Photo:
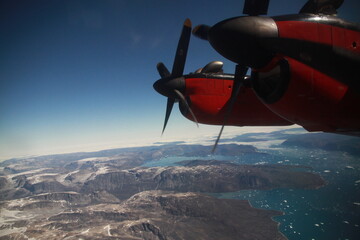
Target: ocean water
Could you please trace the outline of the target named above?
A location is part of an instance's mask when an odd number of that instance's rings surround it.
[[[317,190],[294,189],[248,190],[230,193],[219,193],[211,195],[221,198],[244,199],[249,200],[252,206],[257,208],[279,210],[285,213],[283,216],[274,217],[274,220],[280,223],[279,230],[289,239],[312,239],[316,240],[323,239],[343,239],[356,240],[360,239],[360,158],[341,152],[331,152],[319,150],[298,149],[294,148],[290,149],[285,148],[261,150],[269,155],[261,155],[255,154],[232,157],[219,156],[195,157],[168,157],[155,161],[146,163],[144,166],[175,166],[179,161],[199,159],[210,160],[214,159],[219,160],[225,160],[240,164],[285,164],[311,166],[312,170],[306,170],[321,174],[327,183],[327,185]]]

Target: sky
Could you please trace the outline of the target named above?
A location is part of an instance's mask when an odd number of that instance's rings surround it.
[[[155,142],[212,137],[218,133],[220,127],[200,125],[199,130],[195,124],[182,117],[175,105],[165,133],[161,136],[167,99],[155,92],[152,87],[153,82],[160,78],[156,69],[156,64],[161,61],[171,70],[175,51],[183,21],[189,17],[194,25],[201,24],[212,25],[224,19],[242,15],[243,0],[205,1],[201,0],[32,0],[0,0],[0,160],[15,157],[79,151],[89,151],[135,145],[145,145]],[[212,60],[223,60],[225,72],[233,73],[235,65],[222,57],[206,42],[192,37],[184,73],[196,70]],[[269,16],[298,12],[306,1],[272,0],[269,7]],[[351,21],[360,22],[360,2],[356,0],[346,0],[339,12],[339,16]],[[226,127],[223,134],[236,134],[248,131],[271,131],[263,129]]]

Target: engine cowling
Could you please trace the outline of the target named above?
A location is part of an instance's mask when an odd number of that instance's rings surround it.
[[[225,114],[228,108],[227,104],[230,98],[233,84],[233,79],[221,77],[200,76],[196,77],[190,77],[186,79],[186,98],[199,123],[214,125],[223,125]],[[279,126],[290,125],[293,124],[275,114],[264,105],[256,95],[253,89],[249,86],[244,86],[241,89],[230,116],[227,121],[226,125],[239,126]],[[180,111],[188,119],[193,120],[191,116],[180,103]]]
[[[352,102],[358,102],[360,96],[351,91],[348,86],[294,59],[289,58],[280,60],[278,64],[270,71],[258,72],[253,72],[252,75],[254,90],[265,106],[275,113],[291,122],[298,124],[310,131],[343,132],[359,131],[360,114],[359,113],[359,106],[353,106]]]

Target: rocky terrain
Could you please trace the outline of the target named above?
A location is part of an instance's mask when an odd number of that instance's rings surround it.
[[[81,153],[47,156],[23,159],[15,159],[1,163],[0,174],[0,239],[59,239],[74,237],[78,239],[270,239],[285,239],[277,230],[277,224],[271,220],[272,216],[282,214],[278,212],[252,208],[247,201],[217,199],[201,193],[233,192],[245,189],[300,188],[317,188],[324,185],[323,179],[319,176],[296,166],[268,165],[238,165],[216,160],[209,161],[199,160],[180,162],[179,166],[163,167],[140,167],[143,163],[171,153],[181,155],[188,150],[195,155],[201,155],[209,147],[195,146],[178,146],[149,147],[142,149],[111,150],[93,153]],[[256,147],[231,144],[221,148],[228,154],[253,154],[257,152]]]
[[[85,207],[71,206],[71,202],[63,200],[56,200],[52,206],[45,204],[34,205],[35,199],[29,198],[17,203],[8,203],[7,209],[3,214],[2,234],[6,233],[0,239],[63,239],[67,238],[82,239],[270,239],[286,239],[277,231],[277,223],[271,220],[271,217],[281,214],[280,212],[255,209],[251,207],[247,201],[218,199],[209,196],[196,193],[180,193],[156,191],[143,191],[122,202],[114,203],[89,205]],[[53,198],[52,193],[44,198]],[[17,217],[23,220],[14,221]],[[13,223],[8,219],[13,218]],[[26,209],[26,213],[21,213]]]

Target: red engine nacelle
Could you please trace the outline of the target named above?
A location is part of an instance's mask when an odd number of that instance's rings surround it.
[[[192,77],[186,79],[186,90],[185,94],[190,105],[198,121],[203,124],[222,125],[224,121],[225,114],[228,108],[228,102],[231,95],[233,80],[226,80],[222,78],[200,78]],[[242,87],[233,108],[232,112],[227,120],[226,125],[239,126],[278,126],[291,125],[292,123],[280,117],[269,110],[259,99],[252,88],[248,87]],[[193,120],[190,114],[188,114],[184,108],[180,106],[180,110],[185,117],[191,120]]]
[[[267,107],[275,113],[291,122],[298,124],[302,126],[309,131],[344,132],[354,132],[359,131],[360,115],[359,107],[360,96],[351,91],[348,86],[310,67],[291,58],[287,58],[287,60],[282,60],[277,67],[272,70],[273,74],[269,72],[257,72],[253,74],[254,84],[254,89]],[[272,87],[268,88],[269,80],[269,76],[274,79]],[[262,89],[266,83],[267,89]]]

